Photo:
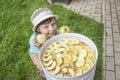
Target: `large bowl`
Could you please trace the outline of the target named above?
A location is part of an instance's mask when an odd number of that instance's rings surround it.
[[[92,40],[85,36],[80,34],[74,33],[64,33],[66,34],[61,34],[53,37],[46,41],[42,47],[41,46],[41,50],[39,56],[41,66],[44,71],[45,75],[47,80],[93,80],[94,78],[94,74],[96,69],[96,65],[98,57],[98,51],[96,46]],[[93,67],[91,67],[91,69],[85,73],[81,75],[69,78],[65,77],[61,77],[53,74],[47,71],[44,67],[42,63],[42,54],[45,50],[47,46],[51,44],[53,42],[57,40],[62,39],[63,38],[75,38],[79,39],[79,40],[84,42],[90,46],[95,52],[96,59],[95,59]]]

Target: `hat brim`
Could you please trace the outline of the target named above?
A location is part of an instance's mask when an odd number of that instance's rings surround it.
[[[35,28],[36,28],[38,24],[45,20],[49,18],[55,17],[56,21],[58,18],[58,16],[56,15],[48,15],[44,17],[42,17],[42,20],[41,18],[35,26],[34,24],[33,30],[32,28],[33,32],[35,32]]]

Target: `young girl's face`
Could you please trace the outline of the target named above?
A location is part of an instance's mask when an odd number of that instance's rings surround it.
[[[47,34],[45,35],[49,38],[53,36],[55,36],[57,28],[56,21],[54,18],[51,20],[51,22],[45,24],[39,25],[37,31],[41,33],[42,34]]]

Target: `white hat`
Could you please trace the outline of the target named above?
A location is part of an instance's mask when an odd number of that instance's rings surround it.
[[[31,17],[31,21],[33,25],[34,25],[33,30],[35,33],[35,29],[38,24],[47,19],[53,17],[55,17],[55,19],[58,19],[58,16],[57,15],[53,15],[52,11],[48,8],[38,8],[38,9],[34,11]]]

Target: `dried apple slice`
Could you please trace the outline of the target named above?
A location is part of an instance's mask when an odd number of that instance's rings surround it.
[[[69,63],[69,64],[72,69],[76,68],[75,67],[74,63],[72,62]]]
[[[62,54],[61,53],[57,53],[56,56],[60,58],[62,57]]]
[[[52,57],[50,54],[50,56],[42,57],[42,60],[44,61],[48,61],[53,58]]]
[[[74,46],[73,39],[71,38],[66,38],[68,42],[67,44],[72,46],[73,44]]]
[[[63,73],[67,73],[68,69],[64,67],[65,68],[61,68],[61,70]]]
[[[96,58],[94,54],[88,54],[86,58],[86,60],[90,60],[94,62]]]
[[[87,45],[83,47],[85,48],[83,49],[89,50],[87,49],[91,49],[91,47]]]
[[[61,69],[67,67],[69,67],[69,64],[62,64],[61,67]]]
[[[59,47],[58,52],[62,52],[66,50],[64,48],[60,48]]]
[[[78,39],[74,38],[68,38],[68,45],[72,45],[79,44],[80,41]]]
[[[72,59],[71,56],[72,55],[67,54],[63,54],[62,57],[64,61],[64,63],[70,63]]]
[[[90,53],[94,54],[94,50],[88,45],[84,47],[87,51],[89,53]]]
[[[51,55],[52,54],[48,52],[44,52],[43,55],[43,57],[46,57]]]
[[[85,49],[81,49],[79,53],[79,56],[84,58],[85,57],[87,56],[87,51]]]
[[[68,77],[67,73],[65,73],[64,72],[63,77]]]
[[[56,66],[56,61],[53,61],[53,64],[47,67],[44,67],[48,70],[51,70],[55,68]]]
[[[74,44],[79,44],[80,40],[79,42],[79,39],[74,38],[73,41]]]
[[[56,61],[58,66],[60,66],[63,62],[62,58],[56,57]]]
[[[83,49],[83,47],[79,45],[76,45],[74,46],[77,51],[80,52],[81,49]]]
[[[52,59],[55,60],[56,60],[56,53],[53,52],[52,55]]]
[[[94,64],[91,60],[86,60],[86,64],[89,64],[91,68]]]
[[[52,46],[50,44],[45,50],[45,51],[50,53],[51,51],[52,53]]]
[[[94,50],[91,48],[87,50],[89,52],[87,53],[95,54]]]
[[[64,38],[61,40],[62,42],[67,44],[68,42],[68,38]]]
[[[85,64],[83,68],[82,66],[83,73],[88,72],[86,71],[90,70],[90,68],[91,68],[89,64]]]
[[[76,67],[82,67],[85,63],[85,59],[82,57],[78,57],[78,59],[75,63]]]
[[[44,66],[49,66],[53,63],[53,59],[51,59],[47,62],[43,62]]]
[[[50,70],[51,73],[56,74],[60,72],[60,66],[56,66],[55,69],[54,68],[51,72]]]
[[[60,48],[56,51],[58,51],[58,53],[67,54],[67,50],[66,52],[65,48]]]
[[[79,44],[80,46],[85,47],[87,44],[85,42],[81,41]]]
[[[66,51],[70,51],[70,49],[68,45],[66,44],[62,44],[62,47],[64,47]]]
[[[70,54],[73,55],[77,56],[78,54],[78,52],[74,46],[70,46]]]
[[[82,75],[82,68],[81,67],[77,67],[75,68],[76,76]]]
[[[72,62],[76,62],[77,60],[77,56],[73,55],[72,56]]]
[[[70,75],[70,77],[74,77],[75,75],[75,71],[73,69],[69,68],[68,71],[68,72]]]

